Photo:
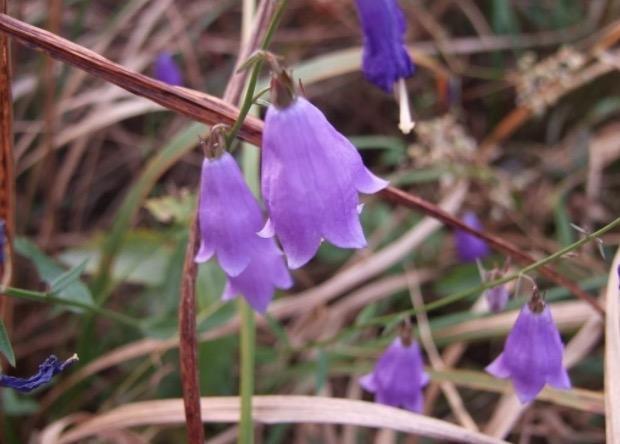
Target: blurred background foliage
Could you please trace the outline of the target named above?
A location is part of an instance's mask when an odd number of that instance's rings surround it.
[[[418,121],[415,133],[403,137],[396,127],[398,109],[393,98],[368,85],[359,71],[360,28],[352,0],[300,0],[291,2],[271,49],[283,56],[303,83],[305,93],[360,150],[373,171],[435,203],[451,195],[454,183],[468,184],[467,195],[453,206],[452,211],[475,210],[487,229],[541,258],[580,238],[572,223],[589,232],[619,215],[620,85],[614,46],[598,51],[603,30],[620,24],[620,7],[616,1],[587,0],[400,0],[408,21],[407,40],[418,63],[417,74],[407,82]],[[62,272],[83,265],[82,276],[58,293],[59,298],[104,306],[131,318],[123,323],[64,305],[16,301],[8,327],[17,360],[16,374],[30,373],[50,352],[65,357],[77,351],[82,361],[52,387],[27,396],[1,390],[1,443],[23,443],[54,421],[75,412],[99,412],[136,400],[174,398],[181,396],[175,337],[180,276],[202,157],[196,146],[206,128],[63,64],[47,61],[44,55],[14,43],[13,93],[17,192],[15,286],[44,291]],[[256,389],[258,394],[317,394],[366,399],[356,382],[394,335],[394,326],[359,328],[365,321],[411,307],[405,272],[415,269],[426,303],[481,283],[476,265],[457,263],[450,229],[429,229],[418,242],[405,241],[425,216],[375,198],[366,200],[363,217],[370,248],[355,253],[324,245],[312,263],[295,273],[296,284],[258,330]],[[50,30],[137,71],[151,74],[158,53],[171,51],[183,72],[185,86],[221,97],[239,50],[241,9],[239,0],[204,1],[140,0],[118,1],[72,0],[25,0],[8,3],[11,16]],[[430,314],[430,325],[440,350],[466,340],[468,348],[449,369],[432,372],[434,381],[454,381],[468,409],[481,428],[499,411],[497,403],[504,386],[481,372],[499,351],[511,320],[472,308],[478,294]],[[589,390],[588,397],[554,392],[516,417],[506,436],[512,442],[604,442],[602,347],[595,339],[570,370],[575,386]],[[198,286],[200,347],[202,395],[236,395],[238,342],[234,304],[219,301],[225,277],[213,262],[200,267]],[[604,286],[608,267],[592,244],[554,264],[595,296]],[[333,426],[264,426],[260,432],[266,443],[307,442],[340,442],[342,430]],[[566,291],[541,279],[538,283],[562,312],[556,318],[568,342],[592,314]],[[184,429],[149,427],[136,433],[147,442],[183,442]],[[519,107],[532,111],[495,144],[489,137]],[[454,413],[443,397],[429,394],[430,415],[454,422]],[[412,246],[374,271],[365,266],[368,260],[396,246]],[[608,257],[620,240],[617,230],[604,237]],[[209,436],[230,433],[230,425],[209,425]],[[374,432],[360,428],[356,442],[373,442]],[[502,265],[506,258],[496,253],[484,266]],[[118,358],[118,348],[132,346],[137,352]],[[517,309],[525,298],[525,289],[509,306]],[[344,274],[351,283],[337,287]],[[89,372],[93,362],[108,362]]]

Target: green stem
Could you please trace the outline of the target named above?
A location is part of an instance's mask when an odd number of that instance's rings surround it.
[[[32,300],[45,303],[52,303],[79,308],[104,317],[111,319],[128,326],[138,329],[140,329],[140,324],[138,320],[117,312],[104,308],[77,301],[60,298],[50,293],[39,292],[11,287],[8,287],[3,290],[3,294],[15,298]]]
[[[563,248],[552,254],[529,265],[514,273],[493,281],[455,293],[428,304],[423,307],[424,311],[428,312],[458,301],[474,294],[480,293],[491,288],[508,282],[518,278],[523,275],[542,267],[560,258],[568,253],[597,238],[620,225],[620,218],[618,218],[595,232],[588,235],[576,242]],[[384,325],[392,323],[395,319],[408,317],[416,313],[417,309],[410,309],[401,312],[374,318],[357,326],[362,327],[377,325]]]
[[[252,398],[254,390],[254,365],[255,325],[254,311],[248,304],[243,297],[239,297],[239,309],[241,316],[241,376],[240,391],[241,405],[240,424],[238,444],[249,444],[253,443]]]
[[[239,114],[234,124],[226,136],[226,146],[230,149],[238,134],[254,102],[254,95],[259,75],[263,65],[263,60],[259,59],[254,65],[249,79],[248,84],[242,105],[240,108]],[[278,7],[263,39],[260,49],[267,50],[278,26],[288,1],[289,0],[280,0]]]

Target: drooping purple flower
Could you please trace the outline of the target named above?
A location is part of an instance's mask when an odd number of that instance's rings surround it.
[[[367,79],[390,94],[398,79],[410,77],[414,71],[414,65],[404,45],[404,36],[406,29],[405,17],[396,0],[357,0],[358,11],[363,30],[363,71]]]
[[[56,374],[60,373],[78,361],[77,355],[74,355],[65,361],[60,361],[56,356],[51,355],[42,363],[39,366],[38,372],[33,376],[26,378],[17,377],[0,374],[0,386],[14,389],[21,392],[29,392],[45,384],[49,383]]]
[[[196,262],[205,262],[215,255],[220,265],[228,277],[228,283],[222,298],[228,299],[240,292],[252,307],[258,311],[264,311],[272,297],[274,288],[289,288],[292,284],[283,256],[273,239],[266,239],[256,235],[263,225],[263,216],[258,203],[250,191],[234,158],[225,151],[221,156],[214,158],[207,158],[203,161],[199,210],[199,222],[201,238],[199,250],[195,258]]]
[[[559,389],[570,389],[571,385],[569,377],[563,363],[564,346],[549,309],[542,300],[534,300],[523,306],[515,323],[507,338],[503,352],[486,368],[487,372],[498,378],[510,378],[519,399],[522,403],[527,403],[534,399],[543,388],[547,384]]]
[[[456,229],[454,235],[456,250],[460,261],[465,262],[474,262],[479,259],[483,259],[490,254],[490,250],[488,244],[483,240],[463,230]],[[466,212],[463,217],[463,223],[474,229],[479,230],[483,229],[482,225],[474,212]]]
[[[154,74],[155,78],[161,81],[174,86],[181,86],[183,83],[181,71],[171,54],[167,52],[162,52],[156,57],[154,68]]]
[[[373,372],[360,378],[359,381],[363,388],[375,395],[376,402],[397,407],[403,407],[414,412],[422,412],[424,400],[422,388],[429,383],[429,377],[424,371],[422,356],[418,345],[414,340],[408,345],[404,344],[401,338],[397,337],[386,350],[375,365]]]
[[[260,234],[267,237],[277,235],[286,254],[289,267],[294,269],[302,266],[313,257],[323,238],[340,248],[363,248],[366,242],[359,218],[358,208],[359,200],[358,193],[372,194],[387,186],[387,182],[373,175],[364,165],[360,155],[354,146],[328,122],[322,112],[303,97],[292,98],[287,107],[270,106],[266,116],[263,137],[261,188],[271,219]]]

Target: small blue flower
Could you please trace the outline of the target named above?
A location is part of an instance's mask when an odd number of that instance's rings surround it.
[[[560,335],[552,317],[550,310],[541,299],[534,299],[529,303],[524,305],[506,341],[503,352],[486,368],[487,372],[498,378],[510,378],[519,399],[523,404],[532,401],[543,388],[547,384],[559,389],[570,389],[571,385],[569,377],[563,363],[564,348]]]
[[[391,93],[397,83],[397,93],[400,109],[400,117],[399,128],[404,134],[408,134],[414,127],[414,122],[411,115],[408,93],[406,88],[405,79],[413,75],[415,67],[404,44],[404,37],[406,29],[405,17],[396,0],[357,0],[358,11],[363,30],[363,56],[362,69],[366,78],[384,91]]]
[[[181,86],[183,83],[181,71],[171,54],[167,52],[161,52],[158,56],[155,62],[154,71],[154,75],[156,79],[174,86]]]
[[[455,244],[458,256],[461,262],[474,262],[479,259],[483,259],[490,254],[490,250],[488,244],[483,240],[463,230],[456,229],[454,234]],[[474,212],[466,212],[463,217],[463,223],[468,226],[479,231],[482,230],[482,225]]]
[[[396,0],[357,0],[357,4],[364,35],[363,48],[363,71],[367,79],[388,93],[392,92],[393,86],[398,79],[410,77],[414,72],[414,66],[404,44],[404,37],[406,26],[404,15]]]
[[[375,394],[376,402],[397,407],[403,407],[414,412],[423,412],[423,387],[429,383],[429,377],[424,371],[422,355],[419,347],[415,340],[406,345],[401,338],[397,337],[386,350],[375,365],[373,372],[360,378],[359,383],[366,390]]]
[[[40,365],[37,373],[31,377],[25,378],[16,377],[0,374],[0,386],[14,389],[21,392],[29,392],[45,384],[49,383],[56,374],[60,373],[78,361],[77,355],[74,355],[62,363],[55,355],[51,355]]]

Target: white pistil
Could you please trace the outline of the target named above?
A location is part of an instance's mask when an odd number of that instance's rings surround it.
[[[403,134],[409,134],[414,127],[415,123],[412,119],[410,110],[408,94],[404,78],[399,78],[397,82],[397,92],[400,110],[400,115],[399,128]]]

